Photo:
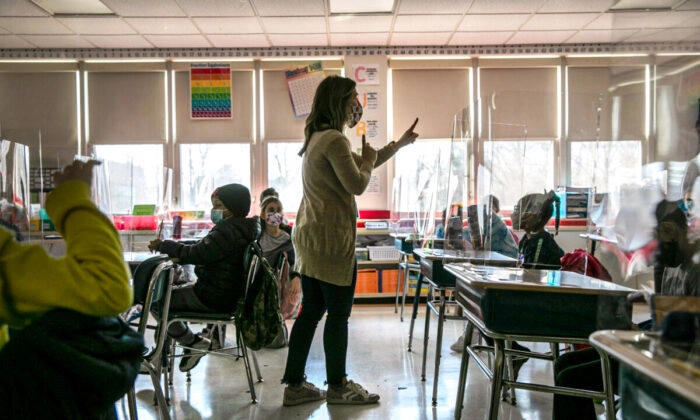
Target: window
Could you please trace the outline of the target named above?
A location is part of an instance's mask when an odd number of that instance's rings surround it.
[[[485,165],[491,174],[491,181],[490,190],[500,201],[502,210],[510,210],[524,194],[535,192],[542,192],[546,189],[553,189],[554,171],[554,141],[542,140],[533,140],[496,141],[484,142],[484,157]]]
[[[618,141],[614,142],[606,141],[580,141],[571,143],[571,186],[596,186],[596,192],[615,192],[620,185],[630,183],[636,183],[641,181],[642,146],[641,141]]]
[[[181,201],[179,207],[186,210],[202,210],[211,208],[211,195],[216,187],[231,183],[238,183],[250,188],[251,182],[250,145],[246,143],[230,144],[184,144],[180,146]]]
[[[159,144],[105,145],[94,145],[93,151],[96,158],[103,161],[104,168],[108,178],[106,182],[111,214],[132,214],[134,204],[162,204],[163,194],[163,146]]]
[[[301,148],[304,142],[295,142],[291,143],[268,143],[268,157],[267,166],[268,186],[276,189],[283,204],[286,213],[295,212],[298,210],[303,193],[301,172],[302,168],[302,157],[298,156],[298,152]]]
[[[397,210],[402,213],[411,212],[438,211],[437,206],[447,203],[448,197],[447,190],[451,148],[451,140],[421,140],[408,147],[402,148],[395,157],[395,179],[401,179],[400,191],[394,193],[398,195],[392,198],[399,203]],[[433,191],[437,191],[437,197],[432,197]]]

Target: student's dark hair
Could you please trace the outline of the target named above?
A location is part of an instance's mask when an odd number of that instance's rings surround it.
[[[274,187],[270,187],[263,190],[260,195],[260,200],[261,204],[263,202],[265,198],[270,197],[268,196],[278,197],[279,195],[275,188]]]
[[[325,78],[318,86],[315,93],[310,113],[306,120],[305,131],[304,129],[305,139],[302,149],[298,153],[301,157],[306,151],[311,137],[315,132],[330,128],[342,131],[348,118],[346,108],[348,102],[353,96],[355,91],[356,83],[351,79],[339,76],[333,75]]]
[[[281,206],[282,204],[279,198],[275,196],[270,195],[270,196],[265,197],[264,201],[263,199],[260,205],[261,211],[264,210],[267,205],[274,202],[279,203]]]
[[[500,209],[500,203],[498,198],[493,195],[490,194],[485,196],[483,200],[485,205],[489,210],[493,209],[494,212],[499,213]]]

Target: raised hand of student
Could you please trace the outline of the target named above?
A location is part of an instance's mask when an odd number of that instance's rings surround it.
[[[101,162],[94,160],[90,160],[86,162],[75,160],[74,162],[67,166],[61,171],[55,173],[53,177],[55,185],[58,186],[66,181],[77,180],[82,181],[91,186],[92,184],[92,175],[93,177],[92,169],[96,166],[101,164]]]
[[[397,148],[400,148],[410,144],[414,143],[419,135],[418,133],[414,132],[414,130],[419,120],[420,119],[416,118],[413,124],[405,131],[401,137],[396,143]]]

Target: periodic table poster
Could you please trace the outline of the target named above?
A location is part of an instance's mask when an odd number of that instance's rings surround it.
[[[201,64],[191,64],[190,75],[191,107],[191,119],[228,119],[232,118],[231,94],[231,81],[230,64],[205,63]]]
[[[297,119],[306,118],[310,113],[314,95],[317,87],[325,77],[321,62],[319,61],[300,68],[285,70],[285,77],[289,94],[296,120]]]

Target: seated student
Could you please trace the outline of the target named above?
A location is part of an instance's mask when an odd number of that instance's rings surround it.
[[[484,213],[482,220],[484,220],[484,232],[480,235],[483,239],[483,249],[490,250],[512,258],[517,258],[518,254],[518,247],[510,231],[498,214],[500,209],[498,199],[492,195],[488,195],[483,198],[484,208]],[[453,352],[461,353],[464,346],[464,333],[449,347]],[[468,244],[471,240],[471,233],[472,229],[468,227],[465,231],[465,236]],[[468,216],[468,222],[470,226],[480,223],[472,217]],[[478,206],[474,205],[468,210],[468,215],[475,215],[470,210]],[[488,343],[490,339],[486,338]]]
[[[148,249],[166,254],[181,264],[195,264],[196,283],[183,287],[174,289],[171,296],[170,309],[209,312],[234,312],[243,290],[246,274],[243,265],[244,252],[248,244],[259,237],[261,228],[258,218],[245,218],[250,210],[250,192],[245,186],[238,184],[227,184],[216,189],[211,196],[212,206],[211,217],[215,225],[205,237],[193,244],[184,244],[176,241],[156,239],[150,242]],[[199,334],[195,335],[184,322],[170,324],[168,334],[180,344],[194,349],[207,350],[211,349],[211,341]],[[189,371],[197,365],[204,353],[196,352],[192,355],[190,349],[184,349],[185,356],[180,361],[179,369],[184,372]]]
[[[500,209],[498,199],[492,195],[486,195],[483,200],[484,205],[482,219],[483,231],[481,235],[483,245],[483,249],[494,251],[512,258],[517,258],[518,254],[518,246],[515,241],[513,236],[505,223],[501,218],[498,213]],[[469,220],[469,224],[475,223],[479,223],[478,220]]]
[[[511,218],[514,229],[518,230],[523,229],[525,233],[519,242],[519,257],[522,266],[526,268],[550,269],[557,270],[561,268],[560,260],[565,254],[554,239],[552,234],[546,231],[545,227],[556,206],[555,221],[555,234],[558,234],[559,222],[559,199],[552,190],[545,194],[529,194],[521,198],[515,206]]]
[[[279,194],[274,187],[269,187],[262,191],[260,195],[260,199],[261,207],[262,209],[262,204],[267,197],[273,197],[279,199]],[[282,222],[279,227],[285,232],[291,236],[292,228],[289,224],[288,220],[283,217]]]
[[[674,202],[664,200],[657,205],[656,212],[657,227],[655,232],[658,243],[656,261],[658,265],[664,267],[661,285],[661,293],[666,295],[685,296],[699,296],[700,266],[692,261],[697,244],[691,244],[688,239],[688,223],[684,211]],[[564,354],[557,359],[554,365],[555,385],[577,388],[589,389],[598,391],[602,390],[602,373],[599,355],[595,349],[588,348]],[[555,394],[553,401],[553,419],[597,419],[593,402],[590,398],[564,396]],[[618,364],[611,358],[613,389],[617,388]]]
[[[268,196],[261,202],[261,218],[264,222],[264,227],[259,242],[263,251],[263,255],[280,274],[279,292],[281,308],[284,319],[295,318],[301,298],[301,281],[299,273],[288,270],[295,265],[295,255],[290,234],[281,229],[283,218],[283,209],[281,201],[273,196]],[[287,336],[286,323],[278,336],[267,348],[280,348],[286,346]],[[282,266],[283,257],[286,257],[286,264]]]
[[[15,239],[15,232],[0,227],[0,350],[13,339],[7,325],[15,328],[26,327],[49,311],[58,308],[70,309],[83,314],[99,317],[115,316],[128,308],[132,300],[129,270],[123,260],[123,251],[119,235],[113,224],[91,201],[92,170],[98,161],[75,161],[54,175],[55,187],[46,199],[46,210],[66,244],[66,256],[59,258],[51,257],[41,245],[20,244]],[[53,417],[70,418],[95,418],[99,416],[83,395],[74,395],[70,378],[57,378],[49,384],[37,376],[27,375],[28,366],[4,366],[0,364],[0,370],[9,383],[3,383],[0,388],[12,387],[12,396],[4,392],[0,393],[4,413],[11,417],[19,410],[28,418]],[[61,404],[42,405],[40,397],[58,394],[62,397]],[[24,379],[31,382],[27,387],[32,391],[27,393],[20,391],[25,388]],[[25,378],[15,377],[17,371]]]

